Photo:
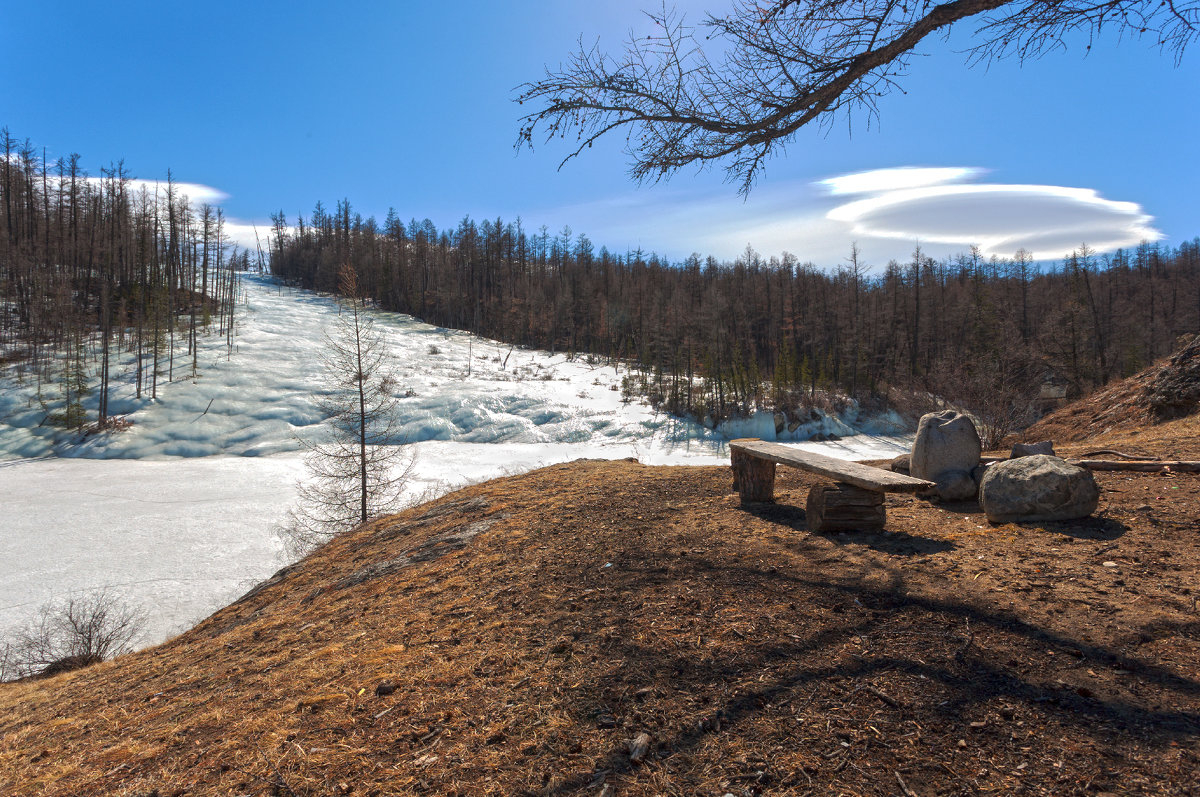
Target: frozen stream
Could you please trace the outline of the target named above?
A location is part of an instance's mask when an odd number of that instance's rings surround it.
[[[247,275],[233,355],[215,336],[205,341],[200,376],[192,380],[178,358],[173,382],[159,384],[157,401],[135,397],[128,356],[109,406],[134,422],[128,431],[78,443],[48,425],[29,378],[19,382],[11,371],[0,380],[0,554],[5,560],[5,578],[0,581],[0,638],[28,621],[47,600],[106,586],[150,615],[144,642],[156,642],[193,624],[278,568],[283,562],[272,528],[293,500],[296,480],[305,475],[296,436],[322,435],[321,419],[312,402],[323,329],[337,306],[327,298],[276,286],[264,278]],[[769,415],[714,430],[657,414],[644,405],[620,401],[621,372],[545,352],[517,349],[394,314],[377,314],[396,355],[406,433],[416,449],[417,465],[409,496],[430,497],[467,483],[583,457],[612,458],[635,457],[648,464],[711,464],[728,462],[725,440],[738,436],[776,437]],[[834,443],[795,443],[801,447],[849,459],[886,458],[906,449],[907,439],[863,434]],[[885,432],[886,427],[851,418],[820,418],[789,435],[799,441],[818,433]]]

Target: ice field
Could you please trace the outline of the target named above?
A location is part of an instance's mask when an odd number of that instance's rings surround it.
[[[283,564],[281,547],[272,529],[294,499],[296,481],[304,476],[299,438],[323,435],[322,419],[311,399],[318,384],[323,333],[338,306],[329,298],[276,285],[268,278],[245,274],[232,352],[215,334],[202,340],[200,375],[190,378],[190,359],[177,351],[172,382],[160,378],[157,399],[134,396],[131,355],[123,354],[109,409],[133,422],[127,431],[83,440],[43,423],[46,413],[27,374],[21,381],[11,368],[0,379],[0,553],[7,569],[0,583],[0,637],[29,621],[48,600],[105,586],[149,615],[143,643],[159,642],[221,607]],[[711,464],[728,462],[727,439],[745,436],[776,439],[773,417],[764,414],[711,428],[657,413],[639,402],[624,403],[619,388],[625,369],[588,364],[584,359],[513,347],[390,313],[374,314],[394,353],[404,432],[416,453],[416,468],[407,493],[412,500],[432,497],[464,484],[578,458],[637,458],[646,464]],[[884,458],[906,451],[908,442],[887,419],[860,419],[853,413],[843,418],[821,416],[782,437],[800,447],[849,459]],[[837,442],[803,442],[812,435],[833,433],[845,438]]]

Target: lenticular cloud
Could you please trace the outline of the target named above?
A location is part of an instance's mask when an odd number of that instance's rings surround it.
[[[962,167],[940,168],[904,167],[843,175],[820,181],[820,185],[834,195],[858,194],[864,197],[836,206],[826,214],[828,219],[847,224],[856,236],[899,239],[966,247],[977,244],[985,254],[1010,256],[1022,248],[1038,259],[1062,257],[1085,243],[1100,252],[1163,237],[1137,203],[1105,199],[1092,189],[1055,186],[975,183],[968,181],[982,174],[982,170]]]

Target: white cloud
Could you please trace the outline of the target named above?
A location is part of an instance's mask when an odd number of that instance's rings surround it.
[[[272,233],[272,228],[270,224],[258,224],[248,221],[226,218],[223,229],[226,240],[230,241],[251,252],[251,258],[255,257],[257,248],[261,248],[265,258],[270,250],[269,240]]]
[[[173,189],[176,193],[187,197],[192,208],[198,208],[204,204],[217,205],[229,198],[228,194],[216,188],[198,183],[172,182]],[[162,181],[142,179],[134,179],[127,182],[127,190],[131,193],[140,192],[144,189],[151,195],[157,194],[161,197],[165,198],[168,188],[167,181]],[[103,178],[89,177],[89,181],[98,182]]]
[[[260,245],[265,255],[268,250],[268,239],[271,227],[270,223],[257,223],[224,216],[223,233],[225,240],[253,253]],[[229,194],[214,187],[198,183],[182,182],[173,182],[173,188],[178,194],[186,197],[192,209],[197,211],[205,204],[215,207],[230,198]],[[128,189],[131,194],[144,191],[152,197],[157,195],[161,201],[165,199],[168,187],[165,181],[136,179],[128,181]],[[87,178],[92,181],[101,178]]]
[[[890,191],[956,182],[967,180],[982,174],[984,170],[968,167],[895,167],[897,168],[879,169],[837,176],[818,181],[818,185],[825,186],[829,193],[836,195]]]
[[[1163,237],[1137,203],[1104,199],[1093,189],[1031,184],[966,184],[928,183],[913,187],[871,189],[872,196],[836,206],[826,213],[826,219],[846,225],[851,236],[860,239],[883,239],[964,248],[977,244],[985,254],[1010,256],[1019,249],[1026,249],[1039,259],[1059,258],[1085,243],[1100,252]],[[833,179],[853,184],[863,173]],[[887,181],[874,178],[858,182],[885,185]]]
[[[617,253],[639,247],[678,260],[693,252],[729,260],[740,256],[748,244],[767,257],[788,251],[826,268],[845,262],[852,243],[858,243],[862,259],[878,268],[890,260],[906,261],[917,244],[931,257],[947,257],[978,245],[985,255],[1011,256],[1021,247],[1044,260],[1061,258],[1084,243],[1100,253],[1163,237],[1150,218],[1136,202],[1109,200],[1090,188],[973,182],[987,173],[978,167],[900,167],[837,175],[810,182],[777,183],[758,186],[745,203],[731,192],[715,195],[675,184],[527,215],[527,230],[545,221],[555,233],[564,222]]]

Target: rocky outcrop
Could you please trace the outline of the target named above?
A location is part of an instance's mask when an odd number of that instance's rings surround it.
[[[980,487],[979,500],[988,520],[995,523],[1056,521],[1085,517],[1093,513],[1098,506],[1099,488],[1090,470],[1071,464],[1057,457],[1045,455],[1032,455],[993,464],[987,468]]]
[[[1145,391],[1146,401],[1156,419],[1162,421],[1186,416],[1200,409],[1200,334],[1177,351],[1148,383]]]

